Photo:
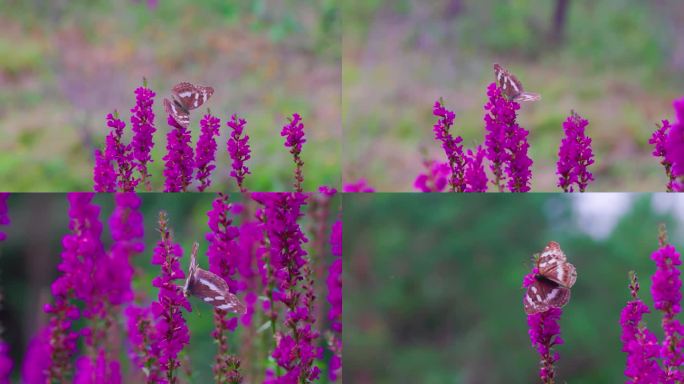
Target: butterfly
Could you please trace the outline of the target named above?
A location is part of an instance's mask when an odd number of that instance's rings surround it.
[[[526,314],[533,314],[547,311],[551,308],[560,308],[566,305],[570,299],[570,288],[575,284],[577,277],[576,269],[573,265],[567,262],[567,258],[560,248],[558,243],[551,241],[545,248],[540,256],[536,257],[536,265],[538,272],[533,283],[528,287],[523,300],[524,307]]]
[[[245,305],[241,302],[237,296],[230,292],[228,285],[223,278],[209,271],[199,268],[196,258],[198,250],[198,243],[194,243],[191,255],[191,261],[188,274],[183,291],[185,296],[193,295],[201,299],[205,302],[212,304],[215,308],[243,315],[246,311]]]
[[[526,101],[536,101],[541,99],[540,95],[535,93],[525,92],[521,83],[515,76],[498,64],[494,64],[494,71],[497,83],[506,98],[517,102]]]
[[[164,98],[164,106],[167,114],[171,114],[178,124],[185,128],[188,128],[190,119],[189,114],[190,111],[199,107],[203,104],[213,95],[214,91],[213,87],[196,86],[187,82],[180,82],[172,88],[172,100]]]

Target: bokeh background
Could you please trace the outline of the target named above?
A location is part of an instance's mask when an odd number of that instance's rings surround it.
[[[472,148],[483,141],[486,88],[494,79],[492,65],[497,61],[521,79],[526,90],[541,93],[542,101],[522,104],[518,122],[530,132],[530,155],[534,162],[532,185],[533,191],[558,191],[555,169],[563,122],[573,109],[589,120],[588,135],[593,138],[596,163],[591,170],[597,180],[588,187],[592,191],[664,191],[667,180],[658,160],[651,157],[648,139],[660,120],[674,117],[673,99],[684,96],[684,3],[677,0],[608,0],[598,1],[566,0],[438,0],[427,3],[419,0],[354,0],[343,2],[343,121],[345,140],[343,166],[344,183],[364,178],[379,191],[414,191],[413,180],[423,170],[422,159],[427,158],[445,161],[441,148],[433,139],[432,126],[436,120],[432,115],[432,104],[442,96],[446,106],[456,112],[455,133],[463,136],[465,147]]]
[[[684,242],[684,197],[664,194],[584,194],[576,197],[558,194],[534,194],[527,196],[482,195],[450,196],[439,194],[351,194],[345,196],[344,277],[345,377],[353,383],[538,383],[538,355],[530,343],[523,305],[522,279],[531,270],[533,254],[541,251],[549,240],[558,241],[572,264],[577,268],[578,278],[560,322],[564,344],[555,349],[561,354],[556,378],[559,383],[616,383],[624,381],[625,354],[621,352],[619,317],[621,309],[630,298],[627,272],[635,269],[640,279],[640,297],[651,307],[650,278],[656,268],[649,255],[658,248],[658,225],[667,224],[671,241],[681,253]],[[646,315],[645,319],[650,329],[661,338],[660,313]]]
[[[246,187],[251,190],[282,190],[291,189],[293,166],[280,131],[288,116],[297,111],[303,117],[307,139],[303,152],[305,190],[316,190],[319,185],[338,185],[340,181],[340,18],[335,0],[210,0],[194,2],[179,0],[54,0],[0,0],[0,148],[0,184],[3,191],[59,191],[92,190],[92,149],[102,145],[108,131],[105,115],[117,109],[129,128],[129,111],[135,104],[134,90],[145,76],[157,95],[154,107],[157,129],[152,169],[155,190],[161,190],[167,127],[162,100],[169,95],[173,85],[181,81],[213,86],[216,91],[210,101],[192,114],[193,144],[199,135],[199,120],[209,107],[222,121],[213,190],[224,190],[236,188],[228,180],[229,168],[226,119],[235,112],[248,121],[246,132],[251,137],[252,157],[248,164],[253,174],[246,178]]]
[[[1,338],[10,344],[10,354],[14,362],[13,376],[18,384],[21,366],[28,344],[36,332],[47,324],[48,319],[43,310],[43,305],[52,301],[50,286],[59,275],[57,268],[63,248],[61,242],[64,235],[68,233],[68,203],[65,194],[10,194],[8,204],[11,226],[0,228],[8,237],[0,245],[0,282],[3,298],[0,314]],[[174,234],[174,241],[180,244],[184,251],[181,261],[182,268],[187,274],[190,250],[194,241],[200,242],[198,261],[201,267],[208,269],[205,234],[209,231],[207,213],[216,195],[209,193],[194,193],[172,194],[141,194],[145,229],[145,251],[131,259],[139,273],[133,278],[133,288],[151,300],[156,298],[159,290],[151,286],[152,279],[160,273],[159,265],[151,265],[152,251],[159,239],[158,226],[158,213],[163,210],[168,213],[169,225]],[[213,308],[196,298],[189,298],[193,308],[192,313],[182,312],[190,330],[190,343],[184,350],[191,363],[193,377],[189,381],[182,375],[184,382],[201,383],[213,382],[212,367],[216,351],[216,345],[211,335],[213,328]],[[228,335],[231,353],[246,353],[249,349],[271,344],[266,332],[263,340],[258,337],[248,342],[243,338],[246,327],[239,325],[235,333]],[[100,218],[104,223],[103,240],[106,250],[112,242],[107,221],[113,210],[113,195],[99,193],[92,201],[101,207]],[[122,340],[121,362],[124,382],[139,382],[141,376],[133,375],[127,352],[127,340]],[[240,354],[242,361],[242,374],[248,376],[248,367],[263,367],[263,361],[249,361]],[[336,220],[340,205],[340,197],[331,199],[330,221]],[[311,217],[307,215],[299,221],[306,235],[311,239]],[[328,383],[327,366],[330,356],[326,348],[320,383]],[[330,265],[332,258],[327,240],[324,265]],[[233,203],[246,201],[237,192],[229,197]],[[327,292],[326,281],[316,281],[317,289]],[[257,328],[262,325],[258,310],[253,320]],[[324,296],[321,309],[327,314],[329,306]],[[326,316],[320,329],[329,329]],[[234,223],[240,224],[240,216],[236,215]]]

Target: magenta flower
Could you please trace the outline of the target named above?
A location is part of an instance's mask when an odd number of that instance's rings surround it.
[[[446,162],[442,163],[432,160],[427,160],[423,162],[426,173],[422,173],[417,176],[414,182],[414,187],[421,192],[442,192],[444,191],[451,176],[451,169],[449,163]]]
[[[651,312],[648,308],[638,297],[639,286],[637,281],[636,274],[631,273],[630,289],[633,300],[628,302],[621,312],[620,320],[621,332],[622,351],[627,354],[626,365],[624,375],[628,378],[627,383],[653,383],[657,382],[660,375],[660,369],[657,362],[659,355],[659,345],[655,335],[642,325],[643,315]]]
[[[684,175],[684,98],[674,100],[673,104],[677,117],[677,123],[671,124],[665,147],[665,160],[672,165],[671,172],[671,177],[678,178]],[[671,183],[673,187],[674,191],[684,191],[684,184],[679,180]]]
[[[269,287],[275,287],[269,293],[272,300],[271,309],[275,302],[281,302],[287,307],[285,322],[288,332],[279,332],[276,336],[277,344],[272,356],[280,367],[285,369],[286,373],[277,377],[276,382],[280,383],[303,382],[314,380],[319,376],[320,370],[313,365],[315,359],[320,357],[322,352],[316,342],[318,334],[313,327],[314,317],[312,313],[312,298],[306,284],[302,291],[300,282],[304,280],[305,268],[311,268],[307,264],[307,253],[301,246],[308,241],[297,222],[302,215],[301,209],[306,203],[308,195],[301,193],[257,193],[252,197],[263,206],[263,221],[270,246],[270,267],[272,271],[269,277]]]
[[[13,362],[9,355],[9,346],[7,343],[0,341],[0,384],[11,384],[10,378],[13,365]]]
[[[557,352],[551,352],[554,346],[563,344],[564,342],[560,335],[560,327],[558,323],[562,314],[562,309],[558,308],[552,308],[544,312],[533,314],[527,316],[527,321],[529,329],[528,333],[533,347],[537,350],[541,358],[539,375],[543,383],[553,383],[555,375],[554,364],[560,357]]]
[[[452,192],[463,192],[465,189],[464,175],[465,169],[465,157],[463,152],[462,139],[460,136],[453,136],[450,130],[454,123],[455,113],[445,108],[442,101],[440,100],[435,102],[433,109],[433,115],[439,118],[433,129],[436,140],[440,141],[448,162],[450,169],[449,185]]]
[[[564,192],[573,192],[575,184],[580,192],[584,192],[590,181],[594,181],[593,174],[586,169],[594,163],[593,154],[591,145],[592,139],[585,135],[585,129],[589,122],[573,111],[563,124],[565,136],[562,140],[559,147],[557,167],[556,173],[559,177],[557,185],[562,188]]]
[[[681,312],[682,284],[679,268],[681,264],[681,259],[679,254],[672,245],[666,244],[666,235],[663,227],[660,238],[660,248],[653,253],[651,257],[656,263],[656,271],[652,277],[651,293],[654,301],[654,308],[662,312],[663,316],[662,324],[664,332],[664,338],[660,354],[663,361],[665,382],[681,382],[684,378],[684,371],[679,369],[684,363],[684,327],[676,317]]]
[[[3,192],[0,195],[0,226],[6,226],[10,225],[11,221],[8,212],[8,208],[7,201],[9,197],[9,193]],[[0,231],[0,241],[4,241],[6,238],[6,234]]]
[[[165,187],[164,192],[185,192],[192,181],[193,172],[195,167],[193,150],[190,145],[191,137],[189,130],[179,125],[171,115],[169,115],[167,122],[172,128],[167,134],[167,154],[162,158],[165,162],[164,174],[165,178]]]
[[[120,368],[120,363],[116,360],[108,361],[106,357],[104,349],[100,349],[94,362],[88,356],[80,356],[76,361],[75,377],[73,383],[76,384],[98,384],[102,383],[111,384],[117,384],[122,383]]]
[[[54,302],[45,306],[45,311],[49,316],[48,333],[50,362],[48,363],[47,376],[50,381],[61,382],[68,379],[71,369],[71,358],[75,353],[77,346],[78,332],[72,329],[72,323],[80,317],[80,312],[74,301],[78,299],[85,301],[84,317],[91,317],[95,308],[102,307],[92,295],[96,283],[93,278],[94,267],[97,261],[101,260],[104,251],[100,242],[100,237],[102,226],[99,220],[99,208],[91,203],[94,194],[86,193],[71,193],[67,195],[70,205],[68,213],[70,220],[69,226],[71,233],[65,236],[62,241],[64,249],[61,255],[62,259],[57,269],[63,273],[52,285],[52,291]]]
[[[151,191],[151,189],[147,164],[153,162],[150,153],[154,145],[153,136],[156,131],[154,124],[154,116],[153,108],[155,93],[145,85],[135,90],[136,100],[136,105],[131,110],[131,126],[134,133],[131,142],[131,146],[133,154],[134,164],[140,173],[142,182],[144,183],[147,191]]]
[[[227,195],[219,193],[218,197],[212,202],[212,209],[206,214],[209,218],[208,225],[211,231],[205,235],[209,244],[207,255],[209,262],[209,270],[224,279],[232,293],[238,293],[238,282],[235,277],[241,256],[238,241],[240,233],[237,227],[233,226],[233,221],[230,215],[232,208]],[[236,357],[229,354],[227,332],[233,332],[237,325],[237,317],[227,319],[227,312],[215,308],[214,317],[215,328],[211,336],[217,341],[218,347],[213,370],[216,382],[240,383],[242,379],[238,369],[239,361]]]
[[[196,146],[195,157],[195,164],[197,168],[196,178],[200,183],[198,190],[202,193],[211,183],[210,176],[215,167],[213,163],[215,159],[215,154],[217,147],[215,136],[219,136],[220,119],[215,117],[210,114],[206,114],[200,122],[201,130],[201,134]]]
[[[338,220],[333,224],[330,239],[331,252],[335,258],[329,269],[327,281],[328,291],[328,300],[330,307],[328,317],[330,321],[331,333],[328,339],[328,344],[330,349],[333,353],[330,364],[329,370],[329,377],[331,381],[335,381],[341,377],[342,369],[342,306],[343,302],[342,285],[342,221]]]
[[[464,178],[465,178],[465,192],[486,192],[488,187],[488,178],[484,169],[483,160],[485,156],[485,152],[481,146],[477,146],[475,154],[471,149],[467,149],[466,160],[466,166]]]
[[[154,325],[154,318],[150,307],[128,306],[125,313],[127,320],[127,332],[130,346],[129,355],[133,363],[139,368],[144,371],[147,378],[147,383],[154,383],[163,381],[159,367],[159,360],[161,353],[157,339],[159,335]]]
[[[97,192],[109,192],[107,193],[115,192],[117,188],[117,174],[113,164],[113,160],[99,149],[94,150],[95,164],[93,171],[94,191]]]
[[[514,192],[526,192],[530,191],[531,167],[533,162],[528,155],[529,145],[527,141],[528,131],[518,125],[516,121],[516,111],[521,107],[518,103],[505,97],[495,83],[490,83],[487,93],[489,100],[483,108],[489,112],[484,117],[487,134],[485,138],[486,155],[490,163],[490,168],[494,176],[494,183],[501,192],[504,188],[502,182],[506,180],[509,191]]]
[[[227,123],[228,127],[231,129],[231,133],[227,143],[227,149],[232,162],[232,169],[230,174],[236,181],[241,192],[246,192],[246,188],[243,187],[243,183],[246,175],[250,173],[249,169],[244,163],[251,158],[250,152],[251,153],[248,134],[243,136],[246,120],[240,119],[234,114]]]
[[[290,152],[293,156],[293,160],[296,166],[295,173],[295,181],[294,186],[297,192],[303,192],[302,186],[303,180],[302,168],[304,164],[300,156],[303,144],[306,142],[303,123],[299,114],[295,113],[288,119],[289,123],[282,128],[281,135],[282,136],[286,137],[285,146],[286,147],[290,148]]]
[[[133,176],[134,163],[132,147],[124,143],[123,138],[125,123],[118,118],[118,112],[114,114],[107,114],[107,126],[112,129],[106,138],[104,155],[105,159],[113,159],[117,165],[117,185],[120,191],[127,192],[132,192],[140,181]]]
[[[371,193],[375,192],[375,189],[369,185],[365,179],[360,179],[355,182],[348,183],[343,185],[343,192],[348,193]]]
[[[47,374],[51,360],[50,349],[49,327],[45,327],[40,330],[33,336],[28,345],[22,364],[22,383],[27,384],[46,384]]]
[[[660,162],[663,167],[668,178],[668,183],[665,189],[669,192],[673,192],[675,187],[677,184],[676,180],[671,171],[672,165],[667,158],[666,142],[670,131],[671,126],[668,120],[662,120],[662,126],[658,126],[658,130],[654,131],[649,141],[654,147],[652,154],[655,158],[660,158]]]
[[[174,384],[178,382],[176,371],[180,366],[178,355],[183,348],[189,343],[189,331],[180,308],[185,308],[188,312],[192,311],[190,304],[184,295],[182,287],[176,284],[175,281],[184,279],[185,275],[180,266],[180,259],[183,253],[179,244],[173,242],[172,236],[167,224],[166,212],[161,212],[159,216],[159,229],[161,238],[154,250],[152,264],[161,265],[161,275],[154,278],[152,282],[153,286],[159,288],[158,300],[152,303],[151,309],[156,319],[156,326],[158,334],[157,342],[160,352],[158,363],[161,371],[169,384]]]

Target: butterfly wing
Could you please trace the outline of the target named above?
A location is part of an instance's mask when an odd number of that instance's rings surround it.
[[[537,260],[537,266],[540,275],[564,287],[571,288],[576,281],[577,275],[575,267],[571,264],[567,262],[567,258],[561,249],[558,243],[550,241]]]
[[[517,102],[537,101],[541,99],[541,98],[540,94],[528,92],[522,92],[522,93],[516,96],[513,100]]]
[[[552,281],[542,278],[537,278],[527,289],[523,299],[524,309],[527,314],[532,314],[544,312],[552,308],[560,308],[566,305],[570,299],[570,289],[563,287]]]
[[[197,297],[219,309],[243,315],[246,311],[245,305],[240,301],[238,297],[230,292],[227,284],[224,279],[213,273],[197,267],[194,279],[190,283],[189,292]]]
[[[171,115],[177,123],[181,126],[185,128],[189,128],[189,113],[176,99],[172,102],[165,98],[164,101],[164,105],[166,113]]]
[[[173,87],[172,92],[182,106],[183,105],[187,110],[192,110],[198,108],[203,104],[213,95],[214,91],[213,87],[196,86],[187,82],[182,82]]]

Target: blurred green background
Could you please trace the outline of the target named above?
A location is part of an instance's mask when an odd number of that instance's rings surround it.
[[[92,190],[92,152],[95,147],[102,146],[108,130],[105,115],[117,108],[129,128],[129,111],[135,104],[134,90],[145,76],[157,95],[154,106],[157,129],[152,169],[155,190],[161,190],[167,127],[162,100],[169,96],[171,87],[181,81],[213,86],[216,91],[211,100],[192,114],[191,127],[195,143],[199,134],[199,121],[208,107],[223,120],[212,190],[235,190],[234,181],[228,179],[230,164],[225,146],[228,129],[224,122],[235,112],[248,121],[246,132],[251,137],[252,159],[247,163],[253,174],[246,178],[246,187],[251,190],[291,190],[293,166],[279,131],[293,112],[302,114],[308,141],[303,150],[305,190],[316,190],[319,185],[340,185],[340,18],[335,0],[209,0],[197,2],[178,0],[96,0],[0,0],[0,125],[0,184],[3,191],[59,191]]]
[[[557,191],[555,169],[563,122],[573,109],[589,120],[588,135],[593,138],[596,163],[592,169],[597,180],[588,187],[593,191],[664,191],[667,180],[658,160],[651,157],[648,139],[660,120],[674,117],[672,100],[684,96],[684,3],[678,0],[641,1],[637,0],[526,0],[506,1],[484,0],[436,0],[428,3],[416,0],[354,0],[342,2],[343,28],[343,100],[342,115],[345,139],[343,180],[348,183],[364,176],[378,191],[413,191],[413,180],[422,170],[423,156],[444,161],[444,156],[432,133],[432,104],[442,96],[447,107],[456,111],[455,133],[462,136],[466,147],[472,148],[483,141],[486,88],[494,79],[492,67],[494,62],[501,63],[521,80],[526,90],[542,94],[542,101],[523,104],[517,121],[530,132],[530,156],[534,161],[532,187],[533,191]]]
[[[7,233],[7,240],[0,244],[0,285],[3,295],[0,323],[3,329],[1,337],[10,344],[10,354],[14,361],[13,375],[18,381],[22,360],[28,343],[36,332],[48,322],[42,306],[52,300],[50,285],[58,276],[57,266],[63,248],[61,244],[62,237],[69,232],[66,194],[11,194],[8,203],[11,225],[0,229]],[[195,193],[173,194],[141,194],[145,228],[145,251],[132,259],[140,274],[133,279],[134,289],[154,301],[159,291],[151,285],[152,279],[160,273],[160,267],[151,263],[152,251],[159,239],[157,230],[158,214],[162,209],[168,213],[170,227],[174,233],[174,240],[182,246],[184,253],[180,263],[186,272],[189,264],[189,252],[194,241],[201,243],[198,261],[201,267],[208,269],[205,234],[209,231],[206,213],[216,195],[209,193]],[[190,343],[184,350],[190,359],[193,375],[189,382],[198,383],[214,382],[211,369],[217,348],[211,333],[214,328],[212,307],[202,303],[200,299],[190,298],[193,312],[182,311],[190,329]],[[263,367],[264,361],[250,361],[244,356],[251,347],[258,349],[260,345],[269,346],[272,341],[268,332],[261,333],[262,337],[247,341],[243,338],[246,328],[241,325],[229,337],[230,350],[241,357],[243,375],[248,376],[248,367]],[[104,221],[103,239],[106,249],[112,243],[107,221],[113,210],[113,195],[99,193],[92,201],[101,207],[100,219]],[[127,339],[122,341],[121,359],[124,382],[139,382],[140,376],[132,376],[127,353]],[[310,241],[311,218],[308,214],[299,222]],[[320,383],[328,383],[326,364],[330,356],[326,347]],[[336,219],[340,201],[336,196],[331,202],[331,221]],[[325,266],[330,265],[329,241],[325,241]],[[264,323],[258,310],[253,319],[256,329]],[[245,202],[240,194],[231,194],[230,202]],[[317,287],[327,294],[326,281],[316,281]],[[323,296],[323,313],[327,314],[329,305]],[[320,330],[329,329],[326,316]],[[125,320],[121,319],[122,334],[125,338]],[[241,219],[237,215],[234,222],[239,225]]]
[[[635,270],[640,278],[640,297],[651,307],[650,278],[656,268],[649,255],[658,248],[658,224],[667,223],[671,241],[681,252],[683,243],[684,197],[668,194],[585,194],[575,197],[558,194],[535,194],[522,196],[480,195],[453,196],[438,194],[345,194],[344,278],[345,378],[354,383],[538,383],[538,354],[531,346],[522,301],[522,279],[531,269],[531,258],[551,240],[558,241],[572,264],[577,267],[578,277],[560,323],[565,344],[556,349],[560,354],[557,375],[557,383],[616,383],[624,381],[625,354],[621,352],[619,316],[629,298],[628,271]],[[645,319],[650,329],[661,338],[660,313],[647,315]]]

